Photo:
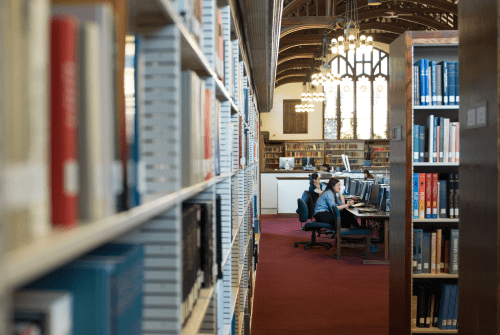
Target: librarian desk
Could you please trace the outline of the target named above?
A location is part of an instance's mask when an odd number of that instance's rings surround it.
[[[345,208],[356,217],[361,219],[362,223],[366,223],[367,220],[382,220],[384,224],[384,261],[378,260],[363,260],[363,264],[381,264],[388,265],[389,263],[389,217],[390,212],[370,212],[360,213],[357,208],[347,207],[349,208]]]
[[[285,177],[282,176],[276,177],[277,181],[277,217],[296,217],[299,215],[296,213],[297,207],[297,199],[302,197],[303,192],[309,190],[309,176],[287,176]],[[345,176],[338,176],[327,173],[319,173],[321,183],[327,183],[330,178],[334,177],[338,178],[343,188]]]

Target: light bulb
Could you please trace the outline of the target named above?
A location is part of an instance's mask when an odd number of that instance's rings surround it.
[[[373,41],[373,37],[372,36],[368,36],[367,38],[367,42],[372,42]]]
[[[354,35],[349,35],[349,41],[353,41],[355,37]]]
[[[354,50],[355,48],[354,40],[351,40],[349,44],[349,48],[350,50]]]
[[[360,37],[360,41],[362,41],[366,40],[366,36],[365,35],[361,35]]]
[[[338,41],[339,43],[344,41],[344,37],[343,36],[339,36]]]
[[[337,54],[338,52],[338,47],[336,46],[331,48],[332,54]]]

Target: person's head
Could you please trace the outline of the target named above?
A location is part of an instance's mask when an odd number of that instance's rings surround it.
[[[329,164],[325,164],[327,163],[323,164],[323,171],[328,171],[326,172],[330,171],[330,167]]]
[[[315,183],[319,182],[320,178],[318,173],[314,173],[310,175],[310,184],[317,184]]]
[[[373,175],[371,175],[368,169],[364,169],[363,174],[364,172],[364,178],[367,179],[372,179],[374,178]]]
[[[326,192],[327,190],[331,190],[334,194],[339,192],[340,190],[340,181],[336,178],[330,178],[325,189],[322,193]]]

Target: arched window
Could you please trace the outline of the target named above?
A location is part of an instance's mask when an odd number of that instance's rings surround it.
[[[324,139],[387,139],[388,119],[388,94],[389,54],[375,47],[371,53],[363,53],[359,49],[349,50],[346,54],[336,56],[331,63],[332,74],[338,73],[341,77],[340,85],[325,86],[324,135]]]

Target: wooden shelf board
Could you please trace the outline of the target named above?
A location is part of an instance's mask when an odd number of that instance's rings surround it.
[[[456,218],[436,218],[434,219],[413,219],[412,222],[416,223],[420,222],[421,223],[438,222],[443,223],[458,223],[460,219]]]
[[[426,273],[424,274],[412,274],[412,278],[417,279],[421,278],[436,279],[458,279],[458,274],[430,274]]]
[[[459,105],[436,105],[424,106],[420,106],[416,105],[418,106],[413,106],[413,109],[416,110],[457,110],[459,109]]]
[[[442,330],[438,328],[434,327],[430,327],[432,328],[416,328],[411,330],[413,335],[414,334],[433,333],[453,334],[458,334],[458,330],[455,329],[451,330]]]
[[[459,166],[459,163],[439,162],[414,162],[412,163],[414,167],[417,166],[455,166]]]

